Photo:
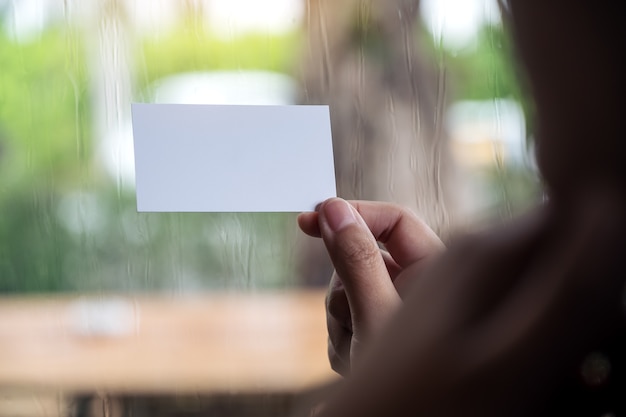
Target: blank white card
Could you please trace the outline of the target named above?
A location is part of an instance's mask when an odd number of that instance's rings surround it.
[[[132,104],[132,113],[136,178],[137,210],[144,212],[297,212],[313,210],[318,203],[336,195],[335,177],[329,111],[328,106],[188,105],[174,104]]]

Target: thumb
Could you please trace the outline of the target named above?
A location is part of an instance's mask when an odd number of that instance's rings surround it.
[[[400,304],[400,298],[390,277],[376,240],[357,210],[344,200],[333,198],[323,203],[319,211],[319,224],[321,234],[332,261],[345,290],[352,318],[353,331],[356,338],[362,339],[381,327]]]

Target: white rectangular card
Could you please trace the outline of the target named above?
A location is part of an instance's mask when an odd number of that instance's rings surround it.
[[[313,210],[318,203],[336,195],[335,177],[329,111],[328,106],[193,105],[170,104],[132,104],[137,203],[137,211],[156,212],[297,212]]]

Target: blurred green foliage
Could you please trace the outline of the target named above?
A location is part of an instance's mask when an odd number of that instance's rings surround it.
[[[0,171],[4,187],[13,183],[37,183],[41,181],[57,184],[75,181],[78,169],[87,165],[91,154],[90,121],[84,48],[80,38],[58,29],[50,31],[36,41],[23,44],[15,43],[0,29],[0,129],[2,133]]]
[[[0,28],[0,292],[187,290],[214,288],[276,287],[297,284],[297,280],[290,276],[291,244],[296,235],[290,236],[286,223],[296,224],[292,215],[276,214],[136,213],[134,191],[125,189],[104,176],[93,161],[95,142],[93,124],[90,69],[84,37],[73,27],[59,27],[48,30],[35,40],[25,43],[17,43]],[[281,35],[254,34],[232,39],[220,39],[189,24],[155,38],[141,39],[136,52],[136,86],[142,95],[147,93],[153,82],[167,75],[189,71],[258,69],[292,74],[298,63],[301,41],[300,32]],[[469,99],[519,96],[506,42],[498,28],[485,28],[474,50],[438,52],[453,80],[456,96]]]
[[[446,57],[444,62],[452,69],[448,73],[451,78],[454,95],[469,100],[488,100],[496,98],[508,98],[521,99],[521,93],[517,68],[510,38],[504,29],[499,25],[488,24],[484,26],[479,30],[476,41],[465,48],[456,50],[445,50]]]
[[[524,74],[519,66],[510,35],[501,25],[487,24],[480,29],[475,43],[465,50],[449,51],[442,52],[446,55],[445,62],[451,68],[449,72],[454,96],[467,100],[490,100],[496,98],[507,98],[515,100],[522,105],[526,117],[527,131],[533,131],[534,121],[534,111],[531,100],[524,87]]]
[[[152,82],[162,77],[180,72],[224,70],[263,70],[289,74],[293,73],[296,62],[300,36],[298,32],[271,35],[256,33],[247,34],[231,39],[221,38],[201,30],[192,30],[182,26],[165,37],[153,38],[144,40],[140,49],[142,53],[138,78],[140,88],[145,88]]]
[[[48,30],[34,41],[20,44],[0,30],[0,219],[0,292],[101,291],[177,290],[288,285],[287,252],[268,235],[282,239],[286,221],[294,221],[289,215],[255,214],[137,213],[133,191],[120,188],[101,173],[92,158],[95,141],[92,124],[89,66],[83,37],[71,27]],[[147,89],[158,78],[177,72],[222,69],[262,69],[286,72],[293,63],[296,35],[277,36],[253,35],[231,41],[218,39],[181,29],[158,41],[147,41],[139,48],[140,88]]]
[[[422,26],[418,34],[421,46],[426,50],[429,56],[445,74],[447,81],[449,98],[456,100],[491,100],[501,98],[507,98],[515,100],[521,103],[528,116],[532,116],[532,109],[530,101],[523,87],[524,74],[519,67],[510,35],[506,29],[500,24],[485,24],[479,30],[475,40],[468,45],[463,47],[455,48],[448,46],[440,40],[434,39]]]
[[[440,40],[435,39],[424,29],[419,33],[421,44],[446,78],[448,100],[454,101],[459,100],[486,101],[500,99],[510,99],[520,103],[524,113],[527,132],[534,132],[534,109],[530,98],[524,88],[524,75],[517,61],[511,36],[501,24],[485,24],[479,30],[475,40],[468,45],[461,48],[451,48]],[[541,184],[536,172],[528,166],[506,166],[500,161],[480,172],[474,173],[477,179],[488,192],[482,198],[483,213],[479,216],[486,224],[510,218],[524,211],[541,198]],[[528,142],[526,147],[531,147],[532,143]],[[527,140],[533,140],[531,135]]]
[[[518,64],[510,35],[501,25],[487,24],[480,29],[475,44],[466,50],[445,52],[448,56],[446,61],[451,69],[450,73],[453,93],[466,100],[491,100],[499,98],[516,100],[523,108],[527,132],[534,131],[534,113],[531,101],[523,88],[524,75]],[[528,166],[504,166],[500,164],[495,164],[483,174],[485,186],[489,191],[486,216],[492,219],[508,219],[519,214],[527,209],[541,198],[541,187],[536,173],[530,170]],[[527,142],[527,147],[533,145]]]
[[[0,263],[0,291],[49,291],[64,288],[66,276],[63,272],[63,254],[72,248],[70,237],[61,227],[55,217],[55,204],[61,189],[80,182],[87,173],[91,152],[90,130],[83,48],[78,38],[71,38],[63,30],[52,30],[38,40],[24,44],[17,44],[0,29]]]

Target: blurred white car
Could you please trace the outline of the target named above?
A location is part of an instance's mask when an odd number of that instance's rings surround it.
[[[296,82],[289,76],[277,73],[261,71],[222,71],[218,72],[197,72],[177,74],[158,80],[145,95],[149,99],[145,102],[184,104],[212,104],[283,105],[294,104],[296,100]],[[129,113],[122,128],[104,135],[98,149],[98,158],[106,172],[111,178],[129,188],[134,189],[135,182],[134,156],[131,117]]]

